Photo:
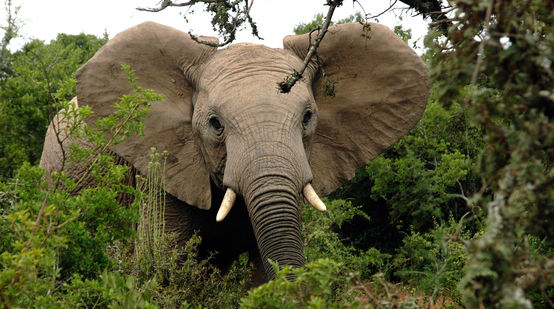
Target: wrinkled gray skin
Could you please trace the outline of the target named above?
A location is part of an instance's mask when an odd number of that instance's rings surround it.
[[[166,227],[171,232],[177,232],[180,242],[186,241],[196,230],[203,239],[201,250],[204,255],[216,250],[215,262],[225,269],[241,253],[247,251],[258,270],[254,275],[256,285],[274,277],[273,269],[267,260],[277,261],[281,265],[303,266],[305,262],[300,222],[304,187],[313,182],[317,192],[326,195],[354,175],[354,171],[365,164],[411,129],[422,114],[427,96],[427,71],[417,55],[390,31],[374,24],[375,51],[364,51],[367,42],[358,32],[361,26],[348,25],[331,29],[326,47],[322,45],[319,56],[330,65],[325,70],[337,82],[336,97],[329,97],[319,94],[318,68],[313,65],[287,95],[278,92],[276,83],[301,66],[307,45],[305,37],[289,39],[288,49],[273,49],[258,45],[240,44],[209,54],[204,51],[193,57],[194,65],[183,68],[186,82],[192,85],[192,101],[191,112],[191,130],[176,140],[195,143],[193,154],[199,157],[185,167],[202,165],[209,175],[208,184],[201,188],[202,176],[186,177],[193,192],[206,192],[211,199],[205,207],[196,202],[205,200],[169,190],[166,211]],[[41,165],[49,171],[59,168],[60,155],[50,129],[46,139]],[[133,157],[144,150],[126,151],[141,147],[147,150],[150,146],[139,142],[134,146],[113,149],[114,154],[121,162],[135,166],[140,171],[140,159]],[[238,198],[228,216],[220,224],[214,220],[227,187],[237,193]],[[79,103],[94,104],[94,98],[114,83],[101,84],[106,77],[100,76],[96,88],[100,89],[96,94],[78,90]],[[393,35],[391,50],[400,54],[391,56],[386,46]],[[169,163],[183,159],[170,152]],[[168,130],[153,140],[169,139]],[[369,67],[358,69],[357,59]],[[374,58],[391,64],[370,63]],[[138,27],[161,27],[151,23]],[[97,61],[93,59],[87,65],[92,68]],[[170,111],[166,116],[169,122],[174,113]],[[353,41],[357,48],[345,46]],[[85,73],[81,72],[78,78],[86,79]]]
[[[309,143],[317,124],[317,109],[311,91],[305,83],[298,84],[290,94],[281,94],[276,91],[276,82],[288,73],[292,63],[295,67],[300,65],[300,59],[289,53],[261,46],[239,45],[217,55],[206,65],[207,69],[199,80],[194,104],[193,125],[194,136],[210,173],[213,186],[219,197],[214,201],[221,201],[225,188],[231,188],[242,198],[237,201],[228,217],[221,223],[214,222],[219,203],[214,203],[210,211],[193,210],[193,225],[198,225],[207,250],[215,250],[222,253],[219,257],[225,264],[242,252],[249,250],[254,262],[260,265],[258,252],[262,252],[262,260],[272,259],[282,265],[304,266],[303,244],[300,226],[300,214],[302,202],[302,188],[313,180],[308,161]],[[273,277],[273,271],[269,263],[263,263],[266,273]],[[182,229],[181,220],[170,220],[169,225],[179,222],[176,229]],[[260,92],[260,84],[273,90],[264,93]],[[222,68],[222,63],[230,58],[236,60]],[[265,277],[262,271],[256,275],[264,282]],[[234,92],[235,96],[229,97],[228,92]],[[244,57],[244,53],[250,53],[250,57]],[[243,223],[250,221],[251,225]]]
[[[302,237],[300,233],[300,209],[303,187],[312,181],[312,174],[308,163],[309,145],[317,124],[317,108],[310,90],[305,83],[298,84],[290,94],[282,94],[275,91],[259,92],[260,84],[269,88],[289,72],[289,68],[300,65],[299,58],[280,50],[245,46],[249,49],[229,49],[227,53],[250,53],[252,57],[244,57],[221,70],[222,65],[218,63],[230,58],[238,59],[225,53],[219,54],[207,65],[208,69],[200,80],[193,123],[199,138],[199,144],[215,183],[219,188],[231,188],[244,198],[263,260],[271,259],[287,265],[300,266],[304,264]],[[241,90],[236,96],[230,97],[226,94],[238,86]],[[269,264],[265,263],[266,272],[271,273]],[[254,51],[260,49],[259,54]]]

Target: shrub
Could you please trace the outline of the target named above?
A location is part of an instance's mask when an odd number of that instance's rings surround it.
[[[73,276],[69,284],[64,284],[63,288],[64,294],[61,301],[61,307],[74,308],[78,307],[83,308],[158,308],[152,301],[151,289],[156,287],[156,281],[151,281],[147,282],[142,286],[138,286],[136,278],[129,276],[123,276],[116,272],[109,272],[105,270],[100,274],[99,279],[84,279],[77,274]]]
[[[387,262],[392,256],[382,253],[377,248],[370,248],[366,250],[360,250],[351,245],[348,245],[343,242],[338,232],[343,224],[347,222],[356,216],[362,217],[367,225],[371,224],[371,219],[362,211],[360,206],[353,206],[351,201],[343,200],[326,200],[327,212],[323,213],[319,212],[309,205],[305,206],[302,211],[302,226],[305,246],[304,251],[308,263],[323,258],[327,258],[342,263],[345,270],[351,272],[360,272],[362,277],[366,278],[377,272],[385,272]]]
[[[283,267],[280,271],[277,264],[273,264],[276,272],[276,278],[262,286],[253,289],[249,291],[248,296],[241,300],[241,307],[244,308],[316,308],[345,308],[344,304],[340,304],[340,295],[344,282],[341,269],[343,265],[330,259],[320,259],[307,264],[305,267],[293,269],[288,266]],[[295,274],[296,280],[288,280],[291,274]]]
[[[342,198],[353,196],[353,203],[362,206],[361,210],[374,220],[369,225],[364,218],[356,217],[341,229],[341,235],[356,247],[365,249],[375,247],[384,252],[391,253],[402,244],[403,236],[412,232],[426,233],[432,229],[435,221],[445,223],[451,215],[456,221],[469,211],[479,215],[479,209],[471,209],[467,203],[467,197],[479,189],[480,181],[473,171],[472,167],[483,144],[480,130],[471,124],[467,114],[458,103],[452,103],[448,109],[432,98],[422,118],[410,133],[363,168],[357,171],[355,178],[334,193],[332,198]]]
[[[68,101],[75,96],[75,84],[74,75],[76,70],[90,58],[101,46],[107,42],[107,36],[101,38],[91,35],[82,34],[76,35],[59,34],[56,39],[47,44],[39,40],[34,40],[28,43],[20,50],[13,54],[13,72],[0,81],[0,178],[6,178],[15,176],[14,172],[26,161],[36,165],[40,159],[44,138],[48,125],[53,116],[62,106],[61,102]]]
[[[201,241],[198,236],[194,236],[183,246],[175,243],[172,237],[168,234],[155,250],[152,255],[157,258],[152,262],[130,258],[126,258],[126,271],[136,277],[141,282],[154,281],[160,283],[151,290],[155,303],[161,307],[210,308],[236,308],[241,297],[245,295],[247,291],[245,287],[250,278],[250,271],[247,264],[248,260],[246,256],[236,261],[228,271],[224,273],[210,263],[209,259],[200,259],[198,255],[198,247]]]
[[[92,153],[92,157],[88,159],[91,163],[83,176],[76,181],[68,177],[64,172],[52,173],[49,184],[43,178],[43,171],[39,168],[25,164],[19,169],[17,177],[7,182],[0,182],[0,195],[4,196],[2,200],[1,225],[0,230],[4,232],[1,243],[2,251],[0,258],[0,305],[10,307],[54,306],[62,300],[63,294],[59,289],[60,285],[74,278],[94,278],[113,264],[106,252],[108,247],[117,242],[126,243],[134,236],[133,223],[137,221],[136,209],[122,207],[117,201],[118,194],[122,191],[132,192],[131,188],[120,185],[125,173],[125,167],[115,166],[112,158],[100,151]],[[141,126],[137,126],[134,122],[140,122],[144,114],[143,110],[151,100],[158,98],[149,91],[143,91],[133,83],[132,72],[127,70],[136,93],[123,97],[121,104],[116,105],[117,110],[123,111],[109,118],[110,129],[125,128],[127,132],[140,133]],[[106,150],[118,137],[113,135],[109,138],[102,137],[104,133],[88,128],[80,136],[96,141],[100,150]],[[99,185],[78,190],[79,184],[90,173]],[[80,119],[85,113],[70,107],[70,103],[65,103],[65,110],[72,115],[65,119]],[[117,282],[122,281],[107,273],[105,278],[111,278]],[[129,109],[129,105],[138,107]]]

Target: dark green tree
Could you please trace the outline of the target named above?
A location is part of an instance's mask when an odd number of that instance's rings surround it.
[[[325,17],[323,13],[319,13],[314,16],[312,21],[304,23],[298,23],[292,31],[297,35],[311,32],[311,31],[319,28],[324,23]],[[340,24],[354,22],[361,22],[365,20],[364,16],[359,12],[355,14],[347,17],[336,22],[331,21],[330,25],[336,24]]]
[[[107,34],[102,38],[86,34],[74,35],[59,34],[56,39],[47,44],[39,40],[32,41],[13,54],[13,74],[0,82],[0,178],[13,177],[13,171],[25,161],[35,164],[40,160],[44,136],[50,120],[59,108],[58,102],[71,99],[75,94],[75,88],[74,75],[76,70],[91,57],[107,40]]]
[[[554,173],[552,164],[554,157],[554,74],[552,68],[554,57],[554,4],[550,1],[522,0],[472,0],[468,1],[453,1],[454,7],[452,25],[444,37],[431,36],[435,41],[436,54],[431,59],[435,82],[441,91],[439,97],[440,102],[462,101],[474,122],[485,129],[485,145],[475,169],[482,179],[483,187],[469,200],[487,212],[487,224],[484,234],[468,245],[469,259],[465,275],[460,284],[464,305],[473,308],[516,308],[551,307],[554,293],[553,251],[554,239]]]
[[[14,39],[19,36],[19,30],[21,26],[21,21],[18,16],[18,14],[20,7],[14,6],[11,0],[9,0],[4,2],[5,7],[6,19],[4,24],[0,27],[4,32],[2,40],[0,43],[0,80],[3,80],[9,76],[13,75],[13,58],[11,53],[9,49],[10,42]]]

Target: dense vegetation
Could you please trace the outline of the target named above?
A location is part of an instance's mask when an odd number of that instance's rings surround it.
[[[0,178],[10,177],[14,176],[13,171],[25,161],[36,165],[40,159],[44,137],[49,121],[60,107],[58,102],[70,100],[75,94],[74,74],[76,70],[90,58],[107,40],[107,36],[100,38],[89,35],[69,35],[61,34],[48,44],[38,40],[34,40],[12,55],[8,55],[11,61],[11,74],[1,81],[2,89],[0,93],[0,141]]]
[[[471,1],[455,2],[455,23],[445,32],[429,31],[424,58],[432,71],[434,83],[426,111],[417,126],[400,141],[358,172],[355,178],[327,199],[328,212],[323,215],[306,206],[302,211],[307,267],[295,270],[297,281],[287,281],[285,268],[272,282],[248,291],[249,271],[246,254],[236,261],[231,271],[223,274],[206,261],[196,259],[201,238],[193,237],[184,248],[176,247],[170,235],[143,232],[141,226],[155,226],[159,213],[145,217],[145,207],[158,208],[163,156],[152,152],[151,172],[136,188],[120,185],[127,169],[113,164],[108,157],[88,150],[73,150],[78,160],[91,160],[98,186],[73,193],[77,183],[60,172],[48,185],[37,165],[47,124],[57,109],[67,108],[67,117],[83,120],[91,111],[72,108],[68,102],[74,95],[74,73],[107,39],[86,35],[62,35],[48,44],[35,40],[9,56],[11,69],[0,81],[0,305],[4,307],[106,307],[143,308],[168,307],[201,308],[342,308],[346,307],[415,308],[435,304],[441,307],[551,308],[554,295],[553,178],[554,141],[552,116],[554,103],[552,62],[554,53],[553,5],[546,1]],[[121,99],[119,116],[105,120],[103,126],[141,134],[140,121],[156,95],[135,85],[135,93]],[[101,133],[73,128],[70,133],[88,138],[104,150],[114,142]],[[118,205],[121,191],[137,197],[130,209]],[[295,33],[310,31],[319,24],[317,15],[315,22],[296,26]],[[410,31],[398,27],[394,30],[407,41]],[[129,68],[130,84],[135,84]],[[359,15],[345,21],[360,20]]]

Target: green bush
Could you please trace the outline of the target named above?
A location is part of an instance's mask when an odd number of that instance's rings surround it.
[[[50,190],[42,178],[42,169],[25,164],[18,170],[17,183],[0,183],[0,192],[15,192],[14,196],[3,207],[0,230],[4,233],[1,241],[0,280],[0,304],[20,307],[32,307],[41,305],[54,304],[58,301],[55,292],[60,284],[75,276],[87,278],[95,277],[112,264],[105,250],[116,241],[128,241],[134,234],[132,224],[136,218],[133,209],[125,209],[116,202],[117,191],[113,188],[93,188],[84,190],[80,195],[71,195],[62,190]]]
[[[0,182],[0,192],[2,197],[0,229],[4,234],[0,243],[2,252],[0,256],[0,305],[10,307],[55,306],[65,296],[59,290],[60,285],[74,278],[93,278],[112,266],[112,262],[106,250],[117,242],[125,244],[134,237],[133,223],[137,220],[136,209],[123,207],[116,201],[121,191],[134,192],[131,188],[121,185],[125,172],[125,167],[114,166],[113,159],[107,155],[100,152],[93,152],[86,162],[91,162],[84,175],[76,181],[68,177],[65,172],[55,173],[45,179],[42,170],[26,163],[20,168],[16,177],[5,182]],[[142,121],[144,114],[143,110],[149,106],[149,101],[160,98],[149,91],[144,91],[134,84],[133,72],[127,69],[135,94],[124,96],[121,103],[115,107],[122,112],[110,118],[110,130],[132,126],[127,131],[140,134],[141,127],[133,123]],[[120,138],[116,134],[108,138],[103,137],[104,132],[98,132],[88,127],[80,136],[96,142],[99,150],[106,149]],[[88,174],[92,175],[98,185],[77,190],[79,184]],[[85,114],[70,107],[70,103],[66,103],[64,107],[72,115],[66,119],[79,119]],[[122,281],[108,273],[105,278],[111,278],[116,281]]]
[[[107,36],[101,38],[91,35],[82,34],[76,35],[59,34],[56,39],[47,44],[39,40],[34,40],[28,43],[12,55],[13,61],[13,73],[0,81],[0,178],[15,177],[14,171],[25,161],[36,165],[40,159],[44,138],[49,122],[57,111],[62,107],[61,102],[67,101],[75,96],[75,84],[74,75],[76,70],[93,56],[98,49],[107,42]]]
[[[177,245],[169,234],[154,250],[153,254],[155,261],[137,260],[133,257],[126,259],[126,272],[132,274],[142,282],[147,282],[151,280],[158,282],[158,286],[152,289],[153,298],[159,307],[210,308],[236,308],[241,297],[246,294],[246,285],[250,279],[250,271],[247,264],[248,260],[245,256],[235,262],[229,270],[223,273],[208,260],[198,258],[198,247],[201,241],[198,236],[194,236],[183,246]]]
[[[438,296],[446,296],[460,304],[460,299],[457,286],[462,277],[467,255],[462,239],[469,239],[470,235],[463,229],[464,221],[456,222],[452,219],[450,221],[441,225],[437,225],[430,232],[422,234],[414,231],[403,239],[403,244],[397,251],[391,263],[394,265],[395,275],[399,277],[402,282],[406,283],[436,300]]]
[[[554,281],[552,269],[553,257],[531,251],[528,239],[531,235],[544,240],[550,248],[554,243],[554,200],[553,195],[554,173],[552,167],[554,152],[553,124],[554,104],[552,63],[554,59],[554,19],[552,2],[503,0],[497,1],[472,0],[456,3],[452,16],[455,20],[440,39],[434,34],[427,39],[433,55],[431,59],[435,83],[440,89],[439,99],[444,102],[459,101],[464,103],[474,122],[484,128],[486,145],[475,165],[478,175],[487,186],[471,197],[472,203],[486,211],[487,217],[483,235],[467,245],[468,261],[459,287],[465,307],[530,308],[534,306],[527,294],[530,290],[543,290],[541,303],[553,305],[547,294]],[[452,46],[449,52],[445,52],[444,46]],[[485,189],[493,194],[485,194]]]
[[[247,296],[241,299],[240,308],[389,308],[427,308],[433,304],[442,303],[443,308],[456,308],[449,301],[425,298],[414,295],[414,291],[401,288],[385,280],[382,273],[377,273],[368,278],[361,280],[357,274],[344,270],[349,268],[341,262],[325,258],[308,262],[305,267],[293,269],[287,266],[279,270],[278,265],[274,264],[277,278],[265,284],[249,291]]]
[[[257,288],[252,289],[245,298],[241,299],[241,308],[344,308],[348,304],[340,302],[341,291],[340,287],[344,287],[344,276],[342,276],[342,264],[329,259],[319,259],[305,265],[305,267],[293,269],[287,266],[283,267],[280,271],[277,264],[273,264],[277,274],[275,279]],[[290,274],[295,274],[295,280],[289,280]]]
[[[352,203],[362,206],[361,210],[373,220],[368,224],[365,218],[355,217],[340,229],[340,235],[357,248],[366,249],[374,247],[383,252],[393,254],[397,248],[401,246],[403,237],[413,232],[426,233],[433,229],[435,222],[442,224],[447,222],[451,215],[457,221],[468,212],[480,216],[482,211],[478,208],[472,208],[467,202],[469,195],[479,190],[481,184],[473,169],[474,164],[484,143],[480,129],[470,123],[470,118],[460,104],[454,102],[447,108],[442,106],[438,101],[431,99],[422,118],[413,130],[406,136],[363,168],[357,171],[355,178],[334,193],[333,198],[353,197]],[[465,225],[476,233],[476,228],[469,225]],[[469,220],[478,220],[478,217],[471,216]]]
[[[60,305],[67,308],[146,308],[157,308],[152,299],[151,289],[156,287],[156,281],[149,281],[142,286],[138,286],[136,280],[133,276],[123,276],[116,272],[109,272],[105,270],[100,274],[99,279],[84,279],[77,274],[73,276],[69,284],[64,284],[63,288],[64,294],[61,298]]]
[[[360,206],[353,206],[351,201],[339,200],[330,200],[324,199],[327,207],[327,212],[323,213],[319,212],[309,205],[305,205],[302,211],[302,226],[305,246],[304,250],[307,262],[315,261],[319,259],[326,258],[343,263],[344,271],[355,272],[360,272],[361,276],[366,278],[377,272],[385,272],[387,262],[392,256],[382,253],[375,248],[370,248],[366,250],[360,250],[351,245],[344,244],[338,232],[342,225],[356,216],[364,218],[367,225],[372,223],[371,219],[362,211]]]
[[[308,33],[322,26],[325,17],[323,13],[319,13],[313,16],[313,20],[309,22],[305,23],[299,23],[294,27],[293,32],[298,35],[301,34]],[[355,22],[360,22],[364,21],[364,17],[359,11],[354,14],[347,17],[336,22],[331,21],[331,25],[335,24],[339,24]]]

